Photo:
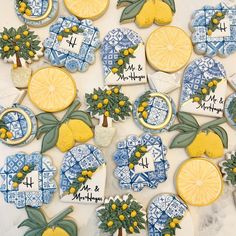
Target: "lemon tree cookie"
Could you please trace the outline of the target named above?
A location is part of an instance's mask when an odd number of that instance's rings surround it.
[[[33,74],[30,80],[28,87],[28,94],[30,99],[32,103],[40,109],[47,112],[56,112],[61,111],[68,107],[74,100],[76,96],[76,86],[75,82],[69,73],[61,69],[54,67],[48,67],[40,69]]]
[[[167,26],[156,29],[152,32],[147,41],[146,46],[146,52],[147,58],[149,63],[154,69],[159,70],[166,72],[175,72],[179,70],[185,66],[188,62],[191,56],[192,52],[192,44],[190,39],[188,35],[181,29],[177,27],[171,26]]]
[[[100,17],[104,14],[107,9],[109,5],[110,0],[64,0],[64,3],[69,12],[81,19],[96,19]]]
[[[180,122],[180,123],[172,126],[169,130],[170,131],[178,130],[180,133],[173,140],[169,148],[186,148],[187,153],[191,157],[197,157],[205,155],[211,158],[221,158],[224,154],[224,148],[228,148],[228,136],[226,131],[221,127],[219,125],[226,122],[226,118],[217,119],[204,124],[200,126],[195,118],[191,114],[183,112],[178,112],[177,116]]]
[[[211,204],[219,198],[222,192],[223,186],[222,176],[219,170],[216,165],[209,161],[205,159],[201,158],[193,158],[195,159],[190,159],[184,162],[180,167],[177,172],[176,179],[176,184],[177,192],[182,199],[187,203],[191,205],[198,206],[205,206]]]

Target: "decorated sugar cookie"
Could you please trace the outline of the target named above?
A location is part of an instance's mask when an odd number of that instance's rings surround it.
[[[159,71],[153,74],[149,74],[148,77],[148,79],[149,85],[152,90],[156,90],[157,92],[166,93],[173,92],[171,91],[175,90],[180,87],[180,77],[176,74],[171,74]]]
[[[226,154],[225,160],[221,161],[219,164],[221,168],[221,172],[223,173],[223,177],[224,181],[233,186],[236,186],[236,152],[231,152]]]
[[[4,166],[0,169],[0,175],[3,180],[0,190],[4,195],[4,200],[8,203],[14,203],[17,208],[23,208],[26,206],[30,206],[38,208],[44,204],[48,204],[52,198],[53,194],[56,190],[56,184],[54,180],[54,177],[56,169],[52,164],[50,159],[44,156],[37,152],[28,155],[20,152],[14,155],[11,155],[6,158],[6,162]]]
[[[173,123],[175,119],[176,115],[176,108],[172,98],[165,94],[159,92],[153,91],[147,91],[141,96],[136,100],[133,106],[133,116],[136,123],[139,127],[145,131],[153,133],[159,133],[168,130]]]
[[[118,8],[123,7],[125,7],[123,11],[119,22],[123,23],[132,21],[136,21],[135,22],[138,27],[145,28],[150,26],[154,23],[158,25],[165,25],[171,23],[174,14],[176,10],[175,7],[175,1],[173,0],[138,0],[128,1],[118,0],[117,2],[117,6]]]
[[[76,85],[74,80],[70,74],[66,71],[56,67],[48,67],[37,70],[32,76],[29,82],[28,89],[28,94],[30,99],[32,103],[40,109],[47,112],[56,112],[61,111],[67,108],[74,100],[77,94],[76,89]]]
[[[149,37],[146,44],[146,53],[147,59],[149,63],[155,70],[167,72],[172,73],[170,72],[175,72],[183,68],[188,62],[191,56],[192,52],[192,44],[190,39],[188,35],[181,29],[177,27],[173,26],[164,26],[166,27],[161,27],[152,32]]]
[[[102,88],[94,89],[93,93],[85,95],[88,106],[88,111],[96,118],[100,120],[99,124],[95,128],[95,141],[97,145],[104,147],[109,146],[115,133],[115,129],[112,125],[112,121],[117,121],[124,120],[125,118],[130,116],[131,110],[131,104],[128,97],[123,94],[120,90],[120,86],[115,87],[100,89]]]
[[[234,128],[236,128],[236,93],[234,93],[230,95],[226,100],[224,108],[224,113],[226,117],[229,124]]]
[[[135,32],[127,28],[117,28],[110,31],[105,37],[103,41],[101,50],[101,54],[103,65],[103,69],[105,77],[105,85],[127,85],[138,84],[147,82],[146,73],[145,62],[146,64],[145,55],[145,50],[144,43],[141,37]]]
[[[50,35],[44,42],[45,51],[44,54],[45,57],[52,65],[60,67],[64,67],[70,72],[74,72],[79,71],[83,72],[87,70],[89,66],[95,62],[95,51],[100,47],[99,32],[98,28],[94,27],[92,21],[88,20],[84,20],[80,21],[76,17],[72,16],[58,18],[57,22],[50,27],[49,31]]]
[[[177,196],[173,194],[166,193],[162,193],[157,195],[151,202],[148,208],[147,212],[149,236],[194,236],[194,229],[191,215],[186,204]]]
[[[209,205],[216,201],[220,196],[223,189],[223,185],[222,176],[217,166],[213,163],[205,159],[201,158],[193,158],[184,162],[179,168],[176,175],[176,187],[178,195],[188,204],[196,206],[204,206]]]
[[[59,5],[58,0],[15,0],[15,8],[17,15],[21,21],[30,26],[35,27],[40,27],[48,24],[55,19],[55,18],[57,14]]]
[[[35,138],[37,130],[37,123],[36,118],[33,112],[27,107],[16,103],[11,107],[5,108],[1,108],[0,106],[0,142],[10,146],[22,146],[27,144],[31,142]]]
[[[42,51],[42,47],[37,35],[32,31],[31,32],[25,24],[17,29],[13,28],[14,27],[9,28],[5,28],[0,34],[0,52],[1,58],[7,62],[14,63],[13,68],[11,72],[12,79],[15,87],[20,88],[26,88],[28,85],[28,81],[31,75],[31,69],[26,65],[31,64],[33,60],[39,60],[39,57],[43,55]]]
[[[85,143],[93,137],[93,129],[92,131],[93,125],[90,116],[86,112],[78,110],[77,109],[81,103],[77,100],[75,100],[65,113],[60,121],[56,116],[51,113],[41,113],[37,115],[37,119],[42,123],[37,132],[37,138],[44,134],[41,147],[41,152],[43,153],[55,146],[62,152],[65,152],[69,150],[74,146],[76,142]]]
[[[126,236],[127,234],[140,233],[141,230],[145,229],[146,219],[146,214],[144,210],[142,205],[135,200],[131,194],[121,197],[117,196],[106,199],[104,203],[101,207],[97,208],[97,216],[99,220],[99,227],[102,231],[111,235],[118,236]]]
[[[235,24],[236,16],[236,6],[228,6],[224,3],[221,3],[215,7],[211,6],[206,6],[194,12],[193,17],[191,22],[192,36],[192,40],[196,53],[211,56],[220,55],[218,56],[226,57],[235,52],[236,48],[236,36],[235,32],[236,28]]]
[[[92,145],[88,144],[85,144],[74,147],[65,154],[61,169],[60,176],[60,195],[61,201],[65,202],[78,203],[99,204],[103,203],[104,199],[106,176],[106,164],[102,153],[99,149]]]
[[[69,218],[67,218],[67,215],[74,211],[73,210],[72,206],[68,208],[49,221],[48,222],[41,209],[36,209],[27,206],[25,209],[27,213],[28,218],[21,223],[17,228],[24,227],[24,226],[29,228],[29,229],[25,235],[33,235],[37,236],[41,235],[46,236],[77,236],[77,226],[75,222]]]
[[[119,142],[117,146],[117,150],[114,155],[114,160],[117,166],[114,172],[115,177],[119,179],[119,183],[122,189],[132,189],[135,191],[140,191],[146,186],[152,188],[156,188],[159,183],[166,181],[167,177],[167,171],[169,168],[169,164],[166,158],[166,146],[164,146],[160,137],[154,136],[146,133],[139,137],[135,136],[130,136],[125,140]]]
[[[182,112],[178,112],[177,116],[180,123],[172,126],[169,130],[170,131],[178,130],[180,133],[173,140],[169,148],[186,148],[187,154],[188,152],[189,157],[199,157],[205,155],[211,158],[221,158],[224,154],[224,148],[228,148],[228,136],[225,130],[221,127],[219,125],[226,122],[226,118],[217,119],[204,124],[200,126],[196,119],[192,115],[188,113]]]
[[[69,12],[76,16],[80,19],[92,19],[94,20],[102,16],[106,11],[109,5],[110,0],[64,0],[64,3]]]
[[[227,86],[226,72],[222,64],[209,57],[201,57],[191,62],[185,70],[183,77],[182,90],[180,101],[180,110],[198,115],[210,116],[217,117],[222,117],[223,115],[224,103],[226,94]]]

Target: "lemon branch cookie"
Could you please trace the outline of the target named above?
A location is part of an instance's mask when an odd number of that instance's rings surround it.
[[[167,221],[165,228],[162,231],[162,235],[165,236],[172,236],[176,235],[176,229],[181,229],[180,225],[181,219],[182,221],[183,216],[177,216],[179,217],[171,218]]]
[[[174,0],[129,0],[131,1],[118,0],[117,5],[118,8],[124,6],[125,8],[122,13],[120,20],[121,23],[135,20],[135,23],[140,27],[145,28],[143,27],[148,27],[155,23],[159,25],[164,25],[169,24],[172,20],[173,14],[174,14],[176,10],[175,8],[175,4]]]
[[[43,134],[45,134],[42,141],[41,151],[42,153],[52,148],[56,145],[62,152],[65,152],[72,148],[75,144],[75,142],[82,142],[82,143],[87,141],[93,137],[93,133],[92,129],[93,125],[90,116],[86,112],[82,111],[76,110],[80,103],[77,99],[68,109],[63,118],[59,121],[53,114],[49,113],[42,113],[37,115],[37,119],[43,124],[38,128],[37,135],[37,139]]]
[[[195,118],[191,114],[183,112],[178,112],[177,116],[180,122],[180,124],[173,125],[169,130],[170,131],[178,130],[180,133],[173,140],[169,148],[186,148],[187,152],[190,157],[196,157],[204,155],[204,154],[212,158],[218,158],[224,156],[224,148],[228,148],[228,137],[226,131],[221,127],[219,125],[226,122],[226,118],[217,119],[209,122],[201,126],[200,126]]]
[[[4,139],[3,140],[7,139],[11,139],[13,136],[12,131],[11,133],[5,123],[1,120],[0,121],[0,139]]]
[[[77,236],[77,226],[74,221],[70,220],[72,219],[67,219],[67,215],[74,211],[71,206],[62,212],[57,216],[50,221],[48,222],[46,218],[40,209],[30,208],[32,207],[26,207],[25,209],[27,213],[28,218],[21,223],[18,227],[19,228],[24,226],[29,228],[25,235],[33,235],[52,236],[56,235],[65,236]]]
[[[31,16],[32,15],[31,8],[28,3],[28,0],[17,0],[16,3],[17,9],[18,7],[18,12],[23,15],[26,14],[27,16]]]

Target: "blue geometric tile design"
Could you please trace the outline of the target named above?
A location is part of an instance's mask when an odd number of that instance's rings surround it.
[[[118,178],[121,189],[132,189],[135,191],[141,191],[144,187],[157,188],[158,184],[166,181],[167,177],[167,171],[169,168],[169,164],[166,158],[167,149],[162,142],[161,138],[157,136],[153,136],[150,134],[146,133],[139,137],[134,135],[130,136],[125,140],[119,142],[117,146],[117,150],[115,153],[113,158],[117,166],[114,171],[115,178]],[[148,149],[150,147],[154,147],[154,154],[153,156],[155,171],[150,171],[148,172],[135,174],[134,169],[129,169],[129,159],[135,150],[138,145],[147,145]]]
[[[234,93],[229,96],[228,97],[225,102],[224,112],[225,116],[226,117],[228,122],[231,126],[232,128],[236,129],[236,123],[233,118],[233,114],[230,114],[229,110],[228,109],[229,106],[232,100],[236,97],[236,93]]]
[[[15,0],[15,10],[17,15],[21,21],[30,26],[37,27],[39,27],[47,24],[51,22],[57,14],[59,5],[58,0],[53,0],[52,7],[52,8],[48,16],[45,18],[41,20],[37,21],[30,20],[25,18],[18,10],[17,3],[16,5],[17,0]],[[47,11],[48,7],[48,0],[29,0],[27,1],[31,9],[32,14],[31,17],[39,17],[43,15]]]
[[[236,6],[232,7],[228,7],[226,4],[222,3],[215,7],[209,6],[205,6],[199,10],[196,10],[193,15],[193,18],[191,23],[192,35],[192,41],[195,46],[196,52],[200,54],[203,54],[207,56],[213,56],[217,55],[225,57],[235,52],[236,50]],[[211,18],[217,11],[221,11],[225,12],[229,19],[230,23],[230,36],[226,37],[215,37],[207,35],[208,27]]]
[[[148,115],[146,122],[150,125],[157,126],[161,124],[165,121],[169,111],[168,106],[166,102],[163,98],[159,97],[150,97],[148,101],[148,105],[147,109]],[[176,117],[176,108],[172,98],[170,96],[166,95],[165,96],[170,100],[172,107],[172,114],[171,118],[169,122],[164,128],[160,129],[156,129],[156,130],[145,127],[140,123],[139,118],[138,108],[140,104],[139,98],[136,100],[133,106],[133,115],[135,122],[138,126],[140,128],[146,132],[149,132],[155,134],[167,131],[172,125]],[[157,91],[153,91],[151,92],[155,92]]]
[[[135,46],[143,42],[142,38],[135,32],[133,30],[126,28],[117,28],[112,30],[105,36],[101,49],[101,55],[103,64],[103,68],[105,77],[110,73],[112,68],[119,56],[119,54],[120,50]]]
[[[188,209],[187,205],[183,202],[180,198],[173,194],[169,194],[165,193],[166,194],[159,194],[154,198],[149,206],[148,211],[148,222],[149,236],[163,236],[162,231],[165,228],[166,224],[170,218],[179,217],[183,217]]]
[[[3,121],[11,132],[13,133],[13,137],[12,140],[22,139],[26,134],[29,128],[26,119],[21,113],[17,112],[10,112],[3,116]],[[37,131],[37,122],[36,118],[34,114],[28,107],[16,104],[11,108],[13,108],[22,109],[28,116],[31,122],[32,128],[30,136],[23,142],[17,145],[17,146],[21,146],[25,145],[29,143],[35,138]],[[6,109],[1,109],[0,113],[4,111]],[[3,139],[1,142],[5,143]]]
[[[196,93],[203,85],[206,81],[211,80],[214,78],[226,78],[226,73],[224,68],[222,64],[209,57],[201,57],[191,62],[185,70],[183,76],[182,91],[181,95],[180,102],[181,105],[190,99],[192,95]]]
[[[38,152],[35,152],[29,155],[22,153],[18,153],[14,155],[8,156],[6,159],[6,163],[0,170],[0,176],[3,180],[3,184],[0,186],[0,190],[4,195],[4,200],[8,203],[14,203],[17,208],[23,208],[26,206],[31,206],[37,208],[42,206],[42,204],[48,204],[52,198],[53,194],[56,190],[56,184],[53,178],[55,174],[56,170],[53,166],[51,160],[42,155]],[[39,175],[39,190],[30,192],[20,192],[12,187],[12,179],[18,171],[26,165],[31,165],[35,165],[34,170],[37,170]]]
[[[83,72],[87,70],[90,64],[93,64],[95,61],[95,51],[100,47],[99,32],[98,28],[94,27],[91,20],[85,20],[79,21],[76,17],[73,16],[63,17],[58,18],[57,22],[51,26],[49,30],[51,35],[43,42],[45,48],[44,55],[47,60],[51,62],[51,64],[60,67],[64,66],[68,71],[72,72],[81,71]],[[80,48],[79,54],[68,51],[64,49],[60,48],[60,43],[57,39],[58,34],[66,28],[71,28],[69,27],[76,26],[81,29],[84,30],[83,34],[84,38]]]
[[[97,168],[100,166],[105,163],[104,157],[101,151],[96,147],[92,145],[88,144],[82,144],[84,145],[80,145],[73,148],[64,155],[64,159],[61,167],[60,176],[60,189],[64,192],[68,190],[71,184],[82,170],[85,170],[93,168]]]

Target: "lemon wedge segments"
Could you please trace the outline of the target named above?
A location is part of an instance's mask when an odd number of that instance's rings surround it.
[[[76,86],[75,82],[69,73],[68,73],[62,69],[54,67],[48,67],[39,70],[34,73],[31,78],[29,82],[28,89],[28,94],[30,99],[35,106],[44,111],[49,112],[56,112],[61,111],[68,107],[74,100],[76,96]]]
[[[96,19],[103,15],[107,9],[109,5],[109,0],[64,0],[64,3],[69,12],[81,19]]]
[[[182,199],[187,203],[191,205],[198,206],[205,206],[211,204],[218,199],[221,194],[223,189],[223,185],[222,176],[219,170],[215,164],[205,159],[201,158],[194,158],[186,161],[181,165],[177,173],[176,178],[176,184],[177,192]]]
[[[188,62],[191,56],[192,52],[192,44],[190,39],[188,35],[181,29],[177,27],[171,26],[164,26],[166,27],[161,27],[156,30],[152,32],[147,41],[146,47],[146,51],[147,57],[149,63],[154,69],[159,70],[166,72],[175,72],[179,70],[185,66]]]

